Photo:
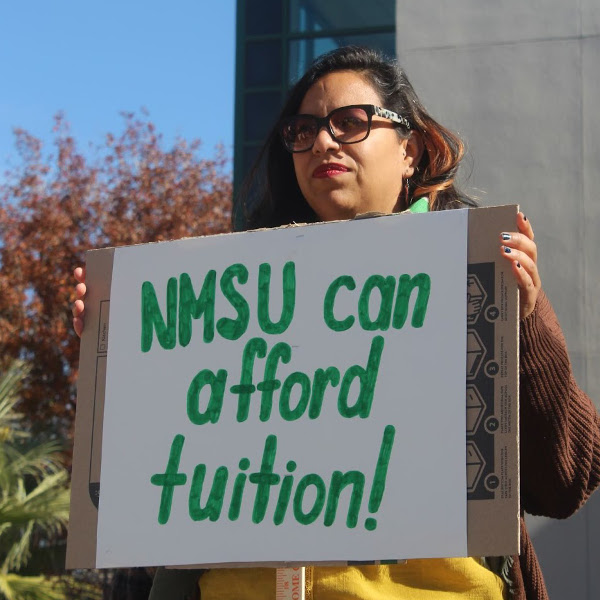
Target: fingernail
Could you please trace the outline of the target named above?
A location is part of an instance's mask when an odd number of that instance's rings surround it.
[[[521,266],[520,262],[518,262],[517,260],[516,264],[517,268],[519,268],[520,270]]]
[[[508,254],[512,253],[511,252],[511,249],[508,247],[504,247],[504,252]]]
[[[523,215],[523,220],[526,221],[528,220],[526,215],[524,213]]]
[[[511,239],[511,235],[507,233],[502,233],[502,239],[505,241],[507,241]]]

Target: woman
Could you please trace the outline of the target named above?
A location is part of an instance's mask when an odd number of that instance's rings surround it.
[[[266,141],[264,149],[243,193],[246,228],[269,227],[292,223],[350,219],[365,213],[390,213],[405,210],[441,210],[476,205],[456,189],[454,178],[464,151],[459,139],[428,116],[403,72],[373,51],[349,46],[320,57],[293,88],[277,124]],[[515,231],[502,233],[498,251],[509,261],[520,290],[520,349],[522,460],[522,509],[532,513],[564,518],[581,506],[600,482],[600,426],[595,407],[574,382],[563,338],[551,306],[541,290],[533,232],[529,221],[519,212]],[[307,568],[307,599],[388,598],[434,599],[439,598],[499,599],[509,597],[532,600],[548,598],[530,538],[522,521],[522,553],[519,557],[410,560],[404,565]],[[274,569],[212,569],[198,578],[202,599],[275,598]],[[151,598],[184,598],[186,585],[196,590],[198,574],[160,571]],[[74,327],[80,333],[83,326],[83,272],[76,269],[78,299],[74,308]]]

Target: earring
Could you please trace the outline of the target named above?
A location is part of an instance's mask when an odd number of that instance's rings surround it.
[[[405,184],[405,207],[407,208],[409,207],[410,193],[409,189],[410,187],[410,179],[406,177]]]

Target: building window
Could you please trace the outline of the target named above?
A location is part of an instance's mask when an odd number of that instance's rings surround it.
[[[395,0],[353,0],[290,0],[289,18],[290,32],[312,32],[370,28],[371,27],[389,27],[395,24]]]
[[[353,45],[366,46],[380,51],[389,58],[395,58],[395,32],[389,33],[376,33],[361,35],[349,35],[325,37],[320,37],[292,40],[289,43],[288,68],[288,82],[291,86],[301,77],[315,58],[327,52],[346,45]]]
[[[245,13],[244,17],[245,25],[245,34],[248,36],[253,36],[273,34],[279,34],[281,30],[283,2],[280,0],[245,0]],[[238,19],[240,18],[239,3],[238,4]]]

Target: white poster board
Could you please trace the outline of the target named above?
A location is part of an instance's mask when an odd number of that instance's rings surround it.
[[[465,444],[465,403],[467,210],[421,215],[407,215],[193,239],[115,249],[111,290],[110,331],[103,430],[101,489],[98,520],[97,565],[103,568],[134,565],[272,562],[304,563],[467,555]]]

